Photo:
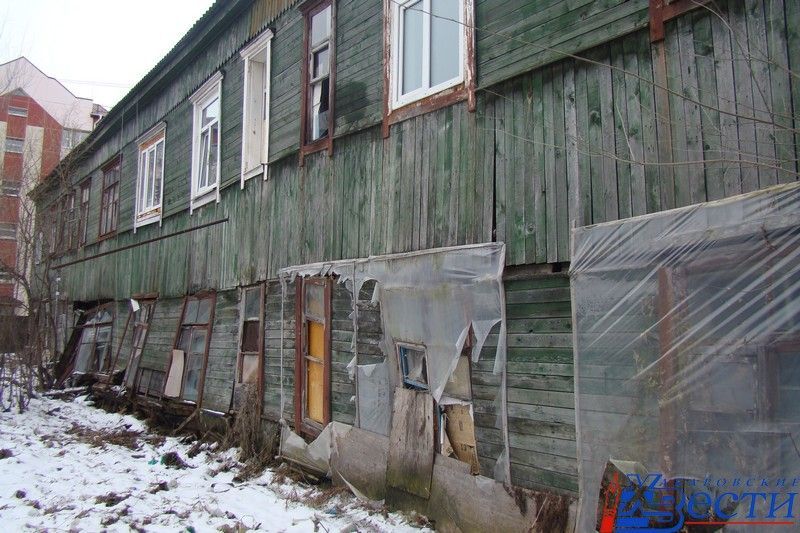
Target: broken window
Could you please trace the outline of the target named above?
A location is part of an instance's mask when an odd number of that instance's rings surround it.
[[[162,393],[164,386],[165,372],[148,368],[141,368],[138,373],[137,385],[136,390],[139,395],[153,397],[160,397]]]
[[[155,306],[155,300],[146,300],[138,301],[132,300],[135,310],[133,310],[131,319],[133,323],[131,349],[126,377],[126,386],[131,387],[137,372]]]
[[[92,310],[88,319],[81,327],[81,334],[75,357],[74,373],[107,373],[111,365],[111,338],[113,322],[113,315],[109,304]]]
[[[470,361],[472,343],[468,340],[454,370],[445,385],[444,391],[439,402],[434,401],[435,429],[437,436],[437,452],[447,456],[452,456],[470,465],[473,474],[479,474],[480,466],[478,462],[473,418]],[[402,381],[405,388],[427,393],[430,391],[428,378],[427,357],[424,346],[399,342],[396,346]]]
[[[237,367],[237,383],[256,384],[259,380],[261,355],[263,351],[263,303],[264,299],[263,292],[263,284],[250,287],[242,288],[242,316],[240,349]]]
[[[258,37],[240,53],[244,60],[244,89],[242,169],[241,182],[243,186],[246,179],[263,172],[268,158],[270,66],[270,43],[272,35],[271,30],[267,30]]]
[[[183,400],[191,402],[197,402],[202,386],[202,373],[209,344],[215,299],[215,293],[190,296],[186,298],[181,322],[167,380],[166,396],[176,396]],[[169,386],[175,384],[175,389]]]
[[[427,364],[425,350],[423,346],[401,343],[397,343],[397,351],[403,383],[406,388],[425,391],[429,390],[427,375]]]
[[[329,141],[332,125],[331,106],[333,95],[333,87],[331,83],[333,36],[333,8],[330,0],[307,3],[302,9],[305,16],[305,49],[306,60],[303,72],[305,93],[303,99],[303,130],[302,147],[310,147],[310,152],[328,145],[323,141]]]
[[[301,384],[296,390],[296,423],[305,433],[317,434],[330,420],[330,298],[331,290],[329,278],[316,278],[298,281],[299,331],[299,341],[297,347],[296,383]]]

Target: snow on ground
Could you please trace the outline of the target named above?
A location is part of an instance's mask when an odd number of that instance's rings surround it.
[[[93,407],[84,396],[72,402],[42,398],[32,400],[28,411],[22,414],[8,412],[0,413],[0,522],[3,530],[94,531],[241,531],[248,529],[271,531],[419,531],[419,527],[400,514],[382,512],[373,504],[363,504],[348,495],[339,495],[314,507],[299,503],[325,499],[317,488],[289,481],[270,469],[258,478],[239,483],[233,480],[240,466],[235,460],[236,450],[214,452],[209,445],[195,457],[189,457],[190,445],[148,432],[144,423],[132,416],[109,413]],[[162,457],[169,452],[176,452],[190,467],[179,469],[162,465]]]

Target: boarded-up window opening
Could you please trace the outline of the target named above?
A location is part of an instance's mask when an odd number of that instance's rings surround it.
[[[90,317],[81,327],[81,335],[79,343],[76,349],[74,369],[75,373],[106,373],[110,367],[112,355],[111,350],[111,338],[113,322],[113,314],[109,305],[103,305],[90,312]]]
[[[295,423],[300,431],[309,435],[317,435],[330,421],[331,416],[330,395],[330,367],[331,355],[330,350],[331,282],[330,278],[316,278],[298,281],[297,316],[298,333],[296,375],[296,381],[300,386],[296,388],[295,403]]]
[[[145,301],[138,301],[139,309],[132,314],[133,324],[131,346],[131,350],[128,361],[128,368],[126,376],[126,386],[131,387],[137,374],[138,367],[146,340],[155,305],[155,300],[147,300]]]
[[[186,298],[180,327],[176,342],[175,349],[180,350],[184,353],[184,360],[181,381],[180,399],[191,402],[197,402],[200,397],[203,384],[203,372],[209,344],[215,301],[215,292],[201,295],[190,296]]]

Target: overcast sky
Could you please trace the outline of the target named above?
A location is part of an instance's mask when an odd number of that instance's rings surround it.
[[[89,98],[109,108],[115,103],[167,53],[214,1],[212,0],[137,0],[133,1],[107,0],[0,0],[0,64],[24,55],[46,74],[59,80],[77,96]]]

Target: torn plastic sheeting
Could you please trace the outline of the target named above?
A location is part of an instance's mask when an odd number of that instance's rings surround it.
[[[287,426],[283,424],[281,432],[280,456],[285,459],[325,476],[331,477],[330,458],[336,445],[336,439],[345,437],[350,430],[350,426],[336,422],[332,422],[325,427],[314,441],[307,443]]]
[[[358,380],[358,393],[357,400],[360,417],[360,427],[368,431],[388,436],[390,431],[392,403],[388,361],[377,364],[357,366]]]
[[[757,479],[793,477],[800,468],[800,457],[795,447],[800,431],[800,419],[793,394],[800,374],[800,237],[800,185],[790,184],[718,201],[574,230],[571,276],[574,320],[575,382],[580,494],[579,531],[594,529],[601,479],[610,458],[644,464],[668,478]]]
[[[506,395],[504,389],[506,384],[505,297],[502,275],[505,261],[505,247],[503,243],[489,243],[349,260],[317,263],[281,269],[279,273],[282,286],[298,277],[335,275],[357,295],[366,280],[376,280],[376,286],[372,300],[380,303],[384,338],[381,344],[385,354],[394,360],[395,342],[404,342],[425,345],[429,388],[435,400],[439,401],[449,378],[455,369],[471,327],[475,337],[472,360],[476,362],[493,326],[501,324],[500,334],[495,356],[494,373],[501,375],[500,399],[502,407],[498,412],[498,426],[503,432],[506,452],[499,457],[497,467],[505,471],[500,480],[509,476]]]

